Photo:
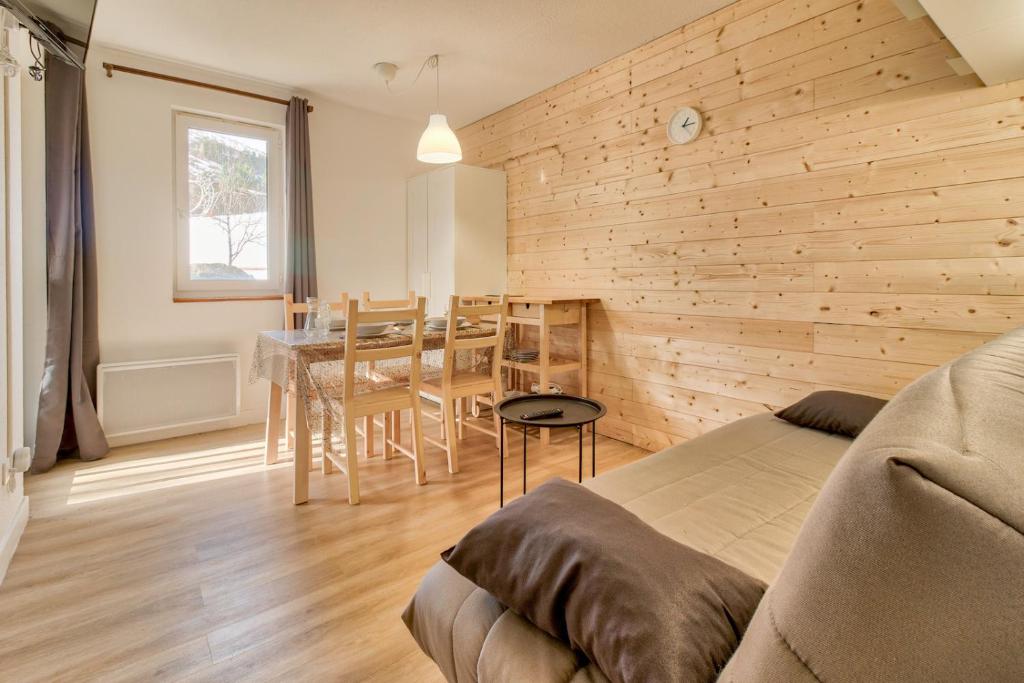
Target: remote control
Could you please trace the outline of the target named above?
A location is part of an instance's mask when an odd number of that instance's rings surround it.
[[[520,417],[524,420],[533,420],[557,417],[562,416],[564,411],[560,408],[550,408],[522,414]]]

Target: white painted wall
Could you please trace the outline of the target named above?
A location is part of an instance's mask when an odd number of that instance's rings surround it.
[[[266,407],[267,383],[249,384],[247,377],[257,331],[282,327],[281,302],[173,303],[174,251],[172,109],[178,107],[283,126],[285,108],[277,104],[121,73],[107,79],[100,63],[109,61],[288,98],[291,93],[267,84],[250,82],[182,65],[94,46],[89,53],[87,84],[96,202],[99,284],[99,331],[102,363],[239,352],[242,359],[241,415],[238,419],[209,425],[209,429],[264,420]],[[310,116],[319,289],[323,295],[369,288],[387,294],[405,291],[405,178],[415,172],[416,125],[310,97],[316,109]]]
[[[396,298],[404,295],[408,289],[406,277],[406,180],[429,166],[415,160],[416,145],[423,126],[314,98],[315,110],[310,116],[310,125],[317,250],[318,287],[321,295],[336,298],[342,290],[357,294],[365,289],[382,298]]]

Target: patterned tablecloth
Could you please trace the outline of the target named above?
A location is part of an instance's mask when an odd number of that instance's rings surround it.
[[[265,331],[259,333],[248,380],[253,383],[263,378],[295,392],[305,401],[308,426],[313,434],[321,431],[323,406],[331,404],[339,389],[345,354],[344,332],[330,332],[326,338],[301,330],[288,331]],[[396,361],[377,362],[374,367],[357,367],[356,374],[364,387],[380,386],[382,377],[386,376],[398,381],[408,376],[409,365],[408,358]],[[425,330],[423,338],[423,378],[440,375],[446,336],[444,331]],[[410,333],[394,330],[386,334],[358,340],[359,350],[396,347],[412,343]],[[488,355],[456,359],[457,367],[489,373],[491,359]],[[493,328],[469,326],[457,331],[458,338],[478,338],[493,335]]]

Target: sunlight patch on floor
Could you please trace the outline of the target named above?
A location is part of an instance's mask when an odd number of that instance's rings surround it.
[[[260,440],[226,446],[170,455],[157,456],[90,467],[75,472],[68,493],[66,504],[73,505],[109,499],[257,473],[279,468],[291,467],[291,460],[287,459],[271,466],[264,465],[264,442]]]

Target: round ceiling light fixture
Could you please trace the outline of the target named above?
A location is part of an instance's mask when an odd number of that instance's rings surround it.
[[[395,64],[388,62],[379,62],[373,65],[374,70],[381,79],[384,80],[386,85],[395,79],[398,68]]]
[[[427,57],[409,88],[418,81],[425,67],[429,66],[435,70],[435,111],[429,115],[428,124],[421,136],[417,148],[417,159],[422,162],[433,164],[449,164],[459,162],[462,158],[461,146],[456,135],[449,125],[446,116],[440,112],[440,94],[439,55],[435,54]],[[389,62],[379,62],[374,65],[374,70],[384,81],[389,92],[394,92],[390,86],[397,74],[398,66]]]

